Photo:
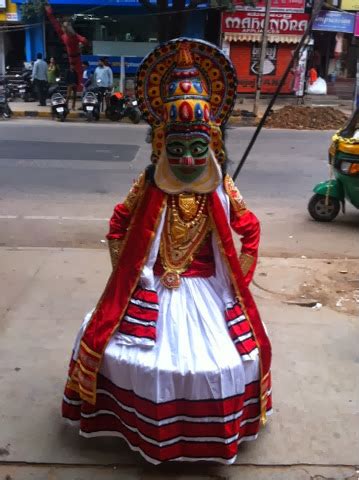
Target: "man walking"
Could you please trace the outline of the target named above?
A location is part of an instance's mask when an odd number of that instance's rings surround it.
[[[40,106],[46,106],[47,89],[48,79],[48,66],[46,62],[42,58],[42,53],[37,53],[37,60],[34,62],[32,74],[32,79],[34,86],[35,90],[37,93]]]

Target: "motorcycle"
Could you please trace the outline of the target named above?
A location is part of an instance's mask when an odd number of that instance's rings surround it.
[[[96,89],[90,89],[84,93],[82,100],[82,108],[86,116],[88,122],[94,120],[98,121],[100,118],[100,104],[98,96]]]
[[[57,83],[49,88],[49,94],[50,98],[52,118],[56,118],[62,122],[66,121],[66,118],[69,113],[69,111],[65,97],[60,93],[59,86],[60,79],[55,79]]]
[[[2,118],[7,119],[11,118],[12,114],[12,110],[10,108],[8,104],[7,93],[7,84],[6,79],[0,79],[0,114]]]
[[[341,208],[344,214],[346,201],[350,203],[355,207],[359,209],[359,107],[344,127],[335,134],[332,138],[332,142],[329,149],[329,163],[335,178],[318,184],[313,188],[315,193],[311,198],[308,205],[308,211],[314,220],[322,222],[330,222],[336,218]]]
[[[106,109],[105,114],[108,119],[112,121],[118,121],[124,118],[124,117],[128,117],[134,124],[138,124],[140,122],[141,116],[137,101],[132,99],[128,96],[124,96],[121,92],[114,92],[109,99],[108,105]]]
[[[22,79],[22,83],[19,85],[18,89],[20,97],[24,102],[30,102],[35,101],[37,100],[37,96],[35,91],[34,88],[32,80],[32,71],[28,69],[24,69],[24,70],[21,75]]]

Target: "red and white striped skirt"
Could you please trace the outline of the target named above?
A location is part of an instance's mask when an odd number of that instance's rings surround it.
[[[155,283],[159,301],[158,316],[150,314],[149,335],[136,335],[135,324],[139,326],[138,332],[145,332],[145,317],[132,308],[123,332],[116,333],[108,344],[104,355],[97,386],[97,400],[94,406],[80,400],[76,392],[66,389],[63,402],[63,417],[80,426],[80,434],[86,437],[115,436],[123,438],[133,450],[137,451],[148,461],[155,464],[169,460],[184,461],[207,460],[230,464],[236,460],[238,445],[244,440],[254,440],[257,436],[260,424],[259,391],[259,359],[257,350],[241,312],[237,306],[226,313],[224,302],[218,294],[222,290],[215,277],[205,278],[182,278],[180,289],[169,290],[162,286],[157,277]],[[86,318],[76,341],[73,356],[75,360],[84,327],[90,317],[90,313]],[[145,296],[135,300],[134,304],[146,308]],[[269,409],[271,404],[271,392],[267,391]],[[153,311],[153,296],[147,307]],[[153,336],[154,321],[156,332]]]

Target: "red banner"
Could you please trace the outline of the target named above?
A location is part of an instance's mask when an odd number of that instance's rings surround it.
[[[265,13],[254,11],[237,11],[233,13],[224,13],[222,16],[222,32],[227,33],[250,33],[257,34],[263,32]],[[299,13],[270,13],[269,28],[267,33],[272,34],[297,35],[302,35],[305,31],[309,21],[309,14]]]
[[[305,0],[271,0],[271,11],[276,12],[294,12],[303,13],[305,8]],[[257,0],[254,6],[248,6],[244,0],[234,0],[233,3],[237,9],[242,10],[248,10],[265,11],[265,0]]]

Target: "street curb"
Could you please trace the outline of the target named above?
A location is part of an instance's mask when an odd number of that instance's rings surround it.
[[[232,126],[249,127],[255,126],[260,118],[251,117],[245,118],[243,117],[233,116],[229,118],[228,125]],[[33,118],[52,119],[52,115],[51,112],[43,112],[28,110],[23,111],[13,111],[13,116],[20,118]],[[67,119],[85,119],[84,113],[79,111],[80,112],[70,112],[67,117]],[[102,113],[100,120],[108,120]],[[132,123],[125,120],[123,120],[122,123]],[[112,122],[108,121],[111,123],[120,123],[122,122]],[[142,124],[145,122],[141,121],[140,123]]]

